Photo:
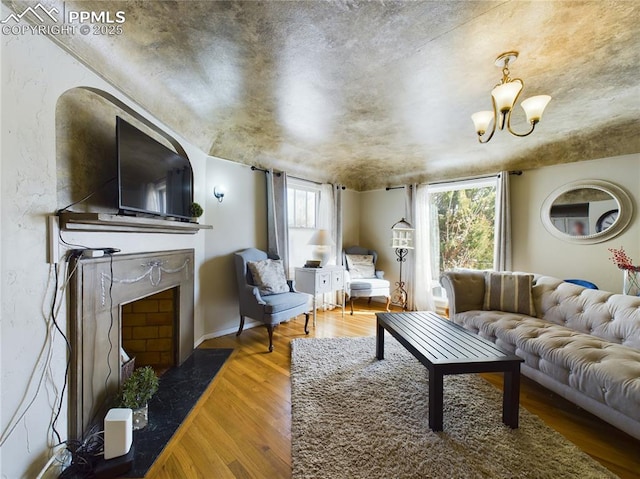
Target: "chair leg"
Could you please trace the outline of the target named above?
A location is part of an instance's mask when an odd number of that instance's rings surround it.
[[[387,296],[386,299],[386,312],[390,312],[390,304],[391,300],[390,296]]]
[[[274,348],[273,347],[273,335],[274,325],[268,324],[270,325],[266,325],[268,331],[269,341],[269,352],[272,352]]]
[[[304,330],[306,335],[310,334],[309,333],[308,325],[309,321],[309,314],[308,312],[303,314],[305,314],[305,321]]]
[[[353,305],[354,299],[354,297],[351,297],[350,300],[350,314],[353,315],[354,313]]]
[[[245,317],[241,315],[240,318],[240,323],[238,333],[237,331],[236,336],[238,336],[242,333],[244,326],[245,321]]]
[[[370,306],[372,299],[372,297],[369,297],[368,299],[368,303]]]

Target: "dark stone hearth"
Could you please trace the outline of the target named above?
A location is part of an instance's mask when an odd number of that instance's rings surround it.
[[[147,427],[134,433],[135,457],[133,467],[124,477],[143,477],[204,392],[233,350],[229,349],[197,349],[181,366],[169,369],[161,378],[159,390],[149,403],[149,422]]]

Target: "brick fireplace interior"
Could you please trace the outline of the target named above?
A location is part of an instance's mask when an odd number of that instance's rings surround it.
[[[121,313],[122,323],[121,329],[122,339],[122,347],[129,357],[135,358],[135,367],[152,366],[159,375],[176,364],[176,351],[174,334],[176,319],[177,288],[172,288],[140,299],[136,301],[122,305]]]

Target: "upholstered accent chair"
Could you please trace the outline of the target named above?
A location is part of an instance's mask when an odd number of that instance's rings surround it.
[[[269,341],[269,352],[273,351],[273,335],[274,327],[280,323],[296,317],[301,314],[305,314],[305,321],[304,332],[309,335],[308,327],[310,306],[310,295],[296,291],[291,280],[286,281],[286,291],[267,294],[263,291],[254,279],[249,263],[262,262],[268,259],[277,260],[278,258],[269,257],[266,252],[253,248],[234,253],[239,297],[240,323],[236,337],[242,333],[246,317],[264,323],[268,331]]]
[[[361,297],[365,297],[369,298],[369,304],[373,297],[386,297],[386,311],[389,311],[390,299],[390,282],[384,279],[384,272],[374,268],[377,261],[377,252],[360,246],[351,246],[343,250],[343,262],[346,271],[345,280],[345,292],[349,297],[351,313],[353,316],[353,302],[355,298]]]

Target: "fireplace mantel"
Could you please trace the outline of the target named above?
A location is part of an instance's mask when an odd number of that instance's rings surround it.
[[[176,221],[164,219],[145,217],[126,216],[104,213],[86,213],[60,212],[60,225],[62,229],[71,231],[116,232],[134,232],[188,234],[194,234],[203,229],[212,229],[212,225],[206,225],[197,223]]]
[[[69,438],[79,439],[94,425],[101,420],[120,387],[121,305],[172,288],[178,288],[176,333],[178,337],[176,363],[180,364],[193,352],[194,342],[194,249],[187,249],[108,256],[97,258],[83,258],[72,260],[70,267],[73,275],[70,281],[69,337],[71,346]]]

